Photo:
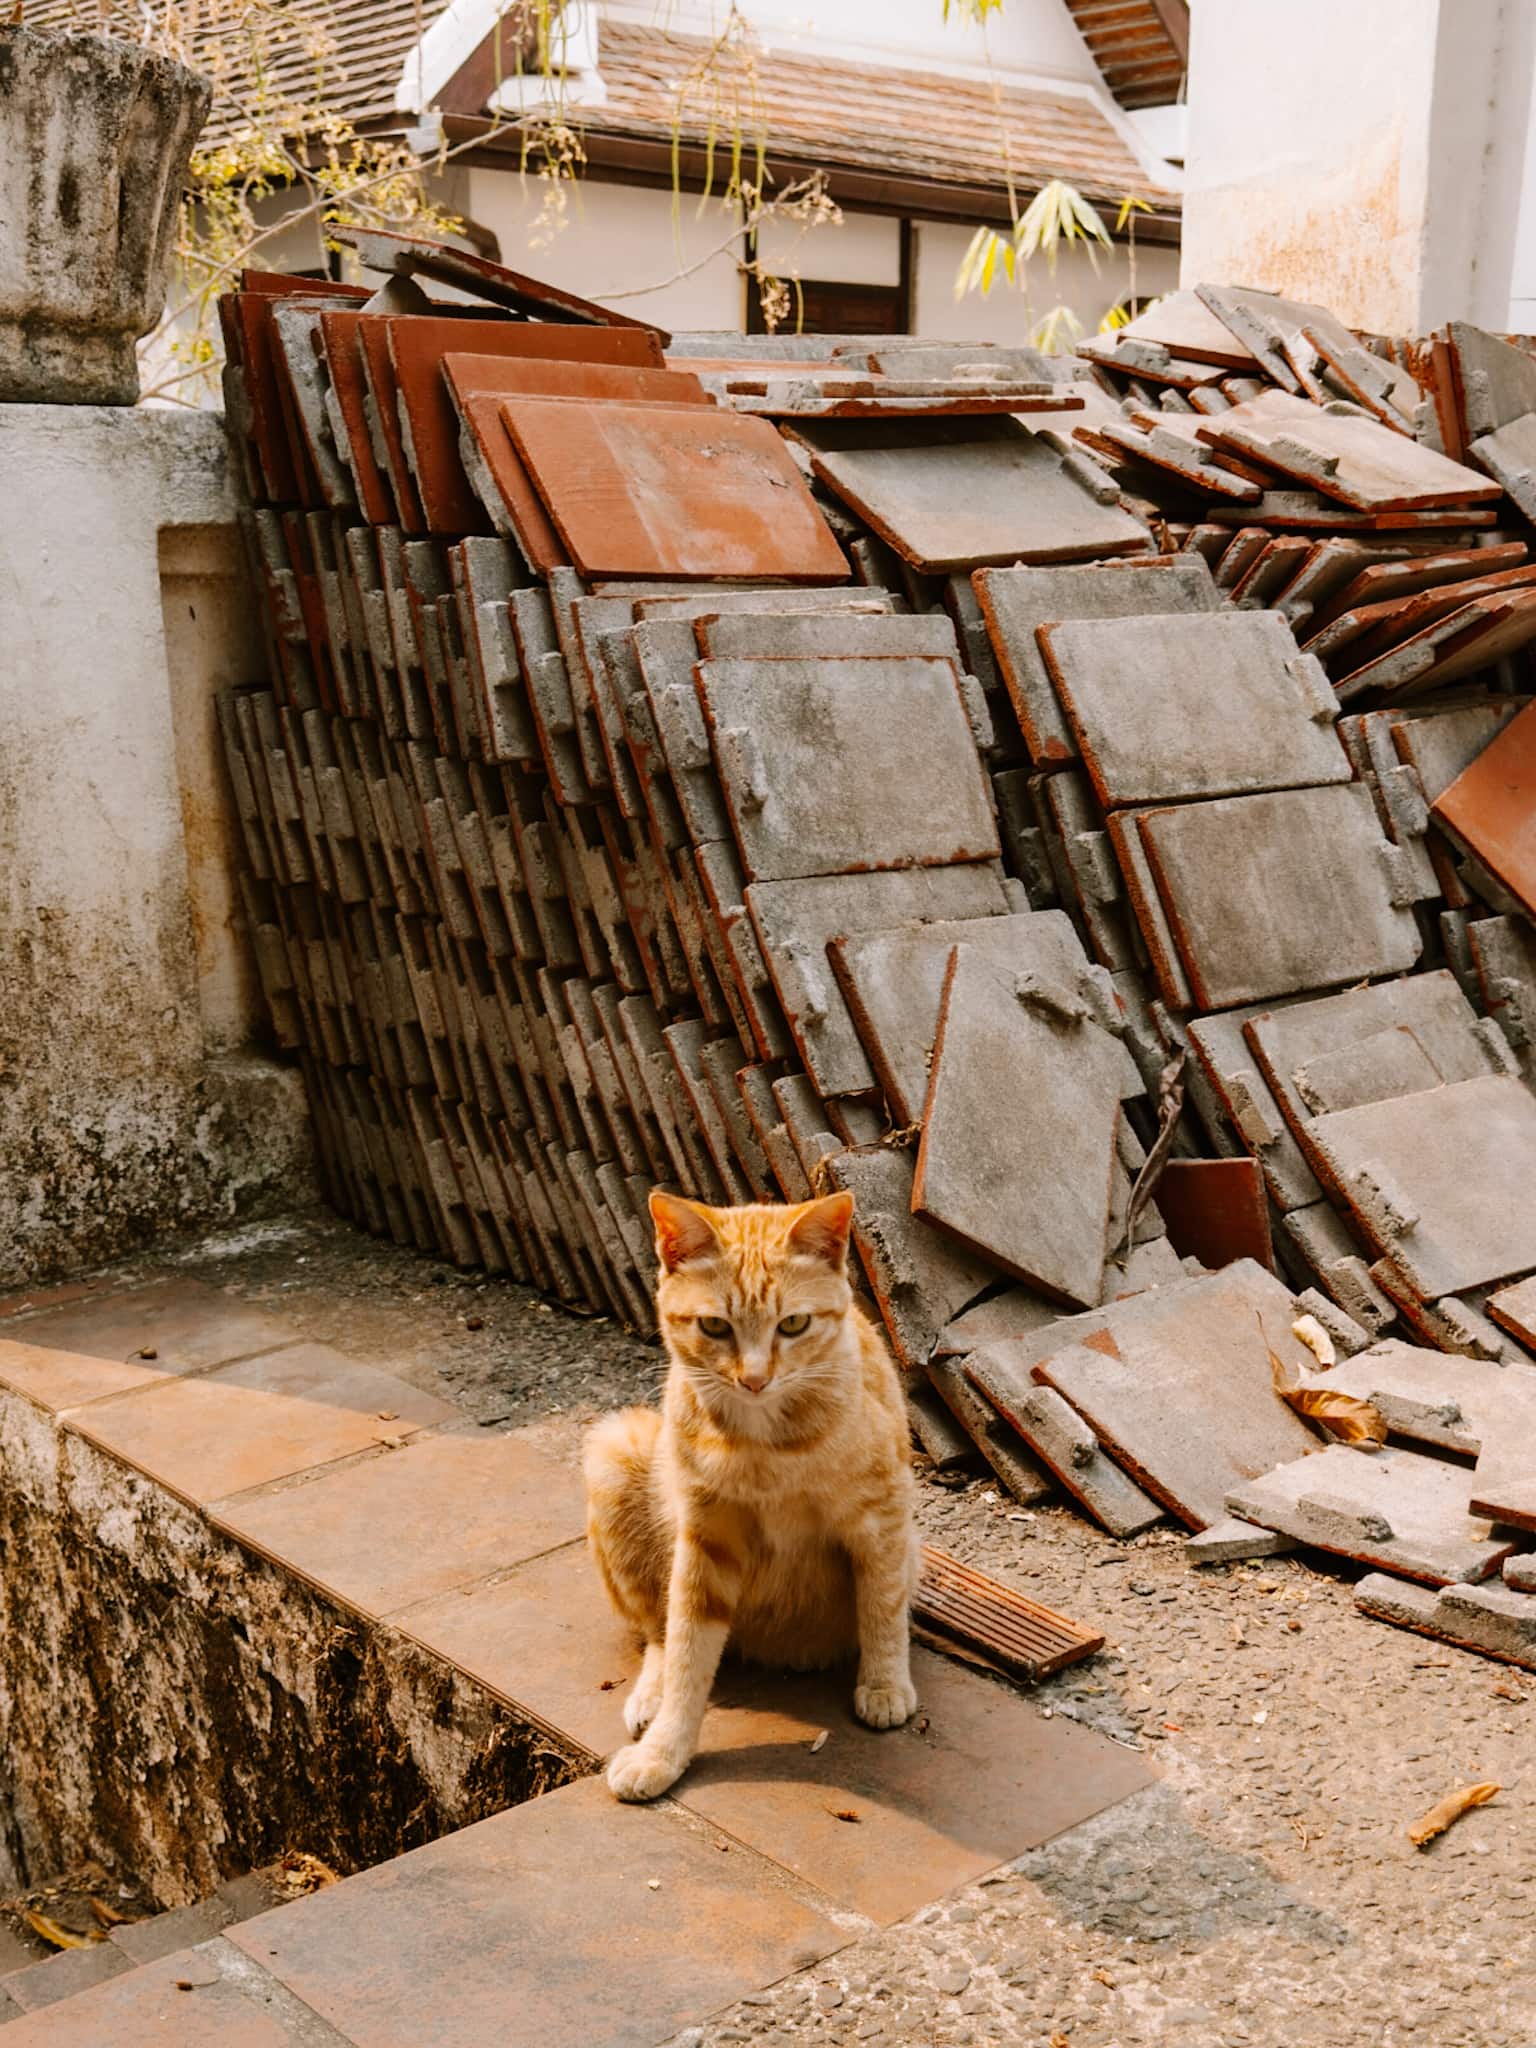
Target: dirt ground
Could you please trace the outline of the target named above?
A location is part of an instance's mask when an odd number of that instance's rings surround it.
[[[987,1478],[946,1487],[929,1477],[920,1492],[927,1536],[1108,1635],[1106,1654],[1036,1689],[1037,1701],[1153,1756],[1161,1783],[979,1884],[752,2000],[673,2048],[798,2042],[1037,2048],[1536,2048],[1536,1777],[1531,1768],[1536,1678],[1365,1619],[1352,1609],[1350,1575],[1291,1559],[1192,1569],[1168,1527],[1122,1546],[1064,1506],[1023,1512]],[[563,1440],[605,1407],[655,1395],[661,1354],[606,1322],[573,1317],[515,1286],[455,1272],[371,1241],[330,1216],[307,1214],[182,1247],[161,1247],[143,1266],[174,1267],[290,1318],[309,1335],[446,1390],[486,1427],[546,1420]],[[1410,1846],[1405,1828],[1452,1787],[1486,1778],[1504,1789],[1424,1852]]]

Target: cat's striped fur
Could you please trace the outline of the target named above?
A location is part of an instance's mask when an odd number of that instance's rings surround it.
[[[615,1606],[645,1645],[642,1670],[624,1711],[632,1742],[609,1763],[608,1782],[619,1798],[645,1801],[669,1789],[691,1760],[720,1656],[726,1646],[755,1661],[804,1668],[859,1654],[853,1710],[872,1727],[899,1726],[917,1704],[910,1676],[908,1613],[917,1560],[907,1420],[901,1386],[882,1339],[854,1302],[845,1267],[853,1198],[843,1193],[802,1205],[713,1209],[657,1192],[651,1200],[659,1263],[658,1312],[670,1363],[662,1410],[629,1409],[603,1419],[589,1435],[585,1457],[590,1547]]]

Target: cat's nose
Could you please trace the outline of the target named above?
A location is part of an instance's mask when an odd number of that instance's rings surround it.
[[[740,1384],[748,1391],[755,1394],[761,1392],[769,1382],[769,1375],[763,1372],[745,1371],[740,1375]]]

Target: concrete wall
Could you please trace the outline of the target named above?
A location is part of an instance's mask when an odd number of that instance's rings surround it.
[[[252,1050],[257,1017],[228,889],[222,767],[213,752],[208,693],[219,683],[262,673],[243,598],[221,417],[180,411],[0,405],[0,733],[0,1284],[17,1285],[109,1257],[166,1229],[234,1213],[307,1186],[307,1129],[298,1077]]]
[[[1517,233],[1536,239],[1536,201],[1521,198],[1536,41],[1536,0],[1349,0],[1295,0],[1281,21],[1265,0],[1193,0],[1182,281],[1229,281],[1257,285],[1328,305],[1352,324],[1384,332],[1415,333],[1455,316],[1502,328],[1509,322]],[[1536,247],[1520,260],[1536,291]]]

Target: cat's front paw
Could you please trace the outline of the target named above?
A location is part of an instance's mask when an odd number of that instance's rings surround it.
[[[643,1671],[624,1704],[623,1715],[625,1727],[632,1738],[639,1738],[654,1719],[661,1706],[662,1686],[659,1673],[654,1678]]]
[[[641,1803],[654,1799],[668,1790],[682,1774],[685,1764],[677,1763],[668,1755],[642,1742],[635,1742],[619,1750],[610,1761],[606,1775],[609,1788],[622,1802]]]
[[[892,1680],[873,1684],[860,1684],[855,1689],[853,1705],[856,1717],[872,1729],[889,1729],[903,1725],[916,1710],[917,1698],[915,1687],[907,1680]]]

